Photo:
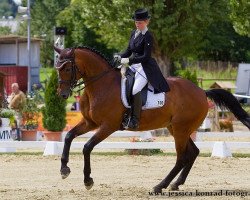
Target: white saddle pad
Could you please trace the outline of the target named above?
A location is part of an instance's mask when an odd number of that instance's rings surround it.
[[[161,108],[160,107],[164,106],[165,102],[165,95],[164,91],[163,93],[154,94],[154,90],[150,83],[149,85],[148,83],[148,88],[151,90],[148,90],[147,96],[147,100],[145,105],[141,108],[144,110],[149,109]],[[121,78],[121,97],[123,104],[126,108],[130,108],[132,106],[129,106],[126,96],[126,88],[125,81],[126,83],[126,78]]]

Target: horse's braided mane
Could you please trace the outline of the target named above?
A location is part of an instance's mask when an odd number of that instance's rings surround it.
[[[95,53],[105,60],[111,67],[114,67],[114,63],[109,59],[102,53],[94,48],[87,46],[79,46],[74,48],[82,49],[86,49],[91,51]]]

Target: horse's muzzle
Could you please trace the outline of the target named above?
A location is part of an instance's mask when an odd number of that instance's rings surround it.
[[[69,96],[64,94],[62,96],[61,94],[62,98],[67,99],[68,99]]]
[[[63,99],[68,99],[68,98],[70,95],[70,90],[68,91],[64,91],[59,88],[58,88],[57,92],[59,96],[60,95]]]

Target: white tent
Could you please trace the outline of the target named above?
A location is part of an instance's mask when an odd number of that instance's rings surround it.
[[[236,84],[235,96],[243,98],[247,98],[248,99],[248,103],[250,103],[250,64],[239,64],[237,77]]]

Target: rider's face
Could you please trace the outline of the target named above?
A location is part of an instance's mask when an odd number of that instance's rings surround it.
[[[142,30],[140,31],[144,30],[147,25],[148,25],[149,21],[150,20],[145,20],[143,21],[135,21],[135,25],[137,29]]]

